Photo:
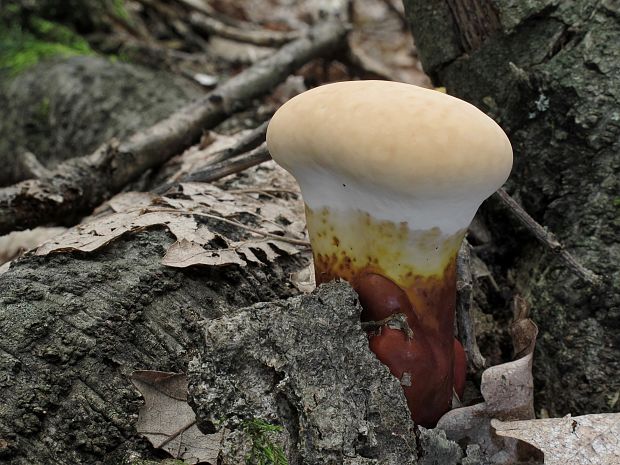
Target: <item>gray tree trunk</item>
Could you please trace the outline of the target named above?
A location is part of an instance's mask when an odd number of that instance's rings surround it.
[[[586,286],[524,231],[509,222],[499,209],[486,210],[501,240],[503,271],[512,273],[516,289],[533,303],[533,317],[541,329],[535,366],[537,405],[555,415],[619,411],[620,362],[620,110],[620,3],[610,0],[587,0],[564,2],[553,0],[534,0],[525,2],[472,0],[404,0],[408,16],[425,69],[437,84],[445,85],[449,93],[468,100],[494,117],[509,134],[515,152],[515,165],[507,188],[538,221],[549,228],[583,264],[605,278],[605,285],[598,290]]]

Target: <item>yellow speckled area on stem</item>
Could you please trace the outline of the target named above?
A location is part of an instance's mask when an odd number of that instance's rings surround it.
[[[456,256],[466,230],[461,230],[451,235],[443,235],[438,228],[427,230],[412,230],[406,222],[398,223],[374,219],[370,214],[356,210],[346,211],[333,211],[326,207],[315,211],[306,205],[307,223],[313,251],[317,285],[338,278],[348,281],[355,287],[355,280],[366,273],[373,273],[389,278],[405,291],[423,330],[434,334],[446,344],[452,343],[453,331],[452,324],[455,310],[456,294]]]
[[[445,235],[437,228],[426,230],[414,230],[405,222],[397,223],[375,219],[370,214],[361,211],[335,212],[326,207],[315,211],[306,205],[307,224],[316,260],[330,263],[327,271],[341,278],[349,280],[356,274],[356,270],[373,269],[405,288],[412,277],[420,278],[443,275],[446,268],[454,259],[465,234],[465,228],[452,235]]]

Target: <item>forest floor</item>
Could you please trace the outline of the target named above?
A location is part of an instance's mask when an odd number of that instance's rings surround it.
[[[166,361],[182,351],[182,359],[174,363],[149,363],[135,339],[114,323],[113,310],[100,301],[91,313],[105,315],[110,326],[132,340],[131,367],[188,373],[187,363],[196,355],[189,374],[190,390],[203,432],[209,413],[203,402],[205,377],[195,362],[215,356],[199,347],[204,342],[197,321],[221,316],[231,309],[252,315],[259,310],[250,305],[307,294],[314,286],[301,198],[294,180],[271,161],[263,146],[264,124],[282,103],[313,86],[337,81],[359,79],[393,80],[433,88],[421,67],[402,4],[395,0],[367,0],[306,2],[263,0],[147,0],[64,2],[24,2],[16,0],[2,6],[0,44],[0,160],[6,168],[0,178],[13,212],[0,213],[0,231],[12,233],[0,237],[0,274],[5,273],[7,285],[3,302],[8,310],[22,292],[36,294],[23,300],[44,312],[40,295],[53,295],[64,307],[72,305],[65,295],[90,295],[84,284],[65,282],[92,265],[90,279],[115,289],[109,296],[131,309],[170,305],[184,321],[167,329],[177,342],[162,339],[151,347]],[[486,216],[474,219],[468,234],[471,257],[460,277],[459,330],[462,339],[469,330],[466,395],[439,424],[463,450],[416,430],[416,441],[446,453],[445,464],[506,463],[540,459],[540,453],[515,440],[498,438],[517,426],[508,420],[544,419],[557,414],[550,405],[535,401],[532,373],[537,326],[529,318],[529,303],[517,291],[506,254]],[[268,423],[244,423],[245,440],[233,435],[208,439],[208,448],[217,439],[228,446],[227,455],[201,455],[194,450],[205,447],[204,437],[174,441],[177,427],[167,425],[159,438],[147,433],[156,426],[141,414],[138,428],[146,438],[110,459],[132,463],[171,463],[167,456],[226,464],[245,456],[255,463],[283,464],[277,454],[287,454],[291,464],[300,459],[291,425],[284,432]],[[180,391],[136,371],[119,369],[157,409],[186,388],[188,380],[183,376]],[[74,352],[46,353],[43,358],[66,369],[92,336],[66,331],[61,338]],[[117,420],[121,437],[136,428],[137,397],[124,392],[116,399],[134,415],[131,420]],[[118,447],[119,438],[95,442],[91,436],[80,444],[89,458]],[[112,368],[124,355],[110,347],[122,340],[113,335],[97,353]],[[215,304],[212,315],[184,313],[181,285],[191,294],[185,303]],[[549,451],[546,438],[555,434],[536,425],[513,437],[542,436],[536,447]],[[19,419],[26,442],[38,434],[39,423],[24,414]],[[41,272],[50,286],[26,285],[34,268],[58,266],[58,277],[51,268]],[[148,292],[151,287],[164,303],[126,298],[121,293]],[[14,436],[0,436],[0,452],[11,458]],[[322,27],[329,17],[338,17],[349,32]],[[202,298],[201,278],[223,287]],[[286,376],[308,383],[302,369],[294,366]],[[117,290],[110,282],[125,270],[128,282]],[[252,269],[249,275],[217,271],[231,266]],[[274,381],[257,367],[249,367],[267,385]],[[96,397],[97,389],[76,390],[71,395]],[[328,292],[317,299],[347,305]],[[290,54],[270,62],[268,58],[290,46]],[[618,405],[618,393],[608,392],[611,411]],[[289,403],[300,409],[306,404],[290,401],[302,395],[291,390]],[[45,385],[51,392],[60,379],[50,376]],[[315,35],[306,43],[294,45],[310,30]],[[436,457],[417,455],[419,463],[431,463]],[[248,325],[246,338],[263,329]],[[219,250],[196,253],[218,242]],[[188,135],[183,126],[189,120],[195,131]],[[79,375],[80,384],[100,383]],[[144,269],[144,277],[134,269],[133,259]],[[274,346],[289,344],[289,340],[270,340]],[[102,428],[91,434],[116,435]],[[63,314],[73,326],[83,324]],[[260,358],[249,347],[247,357]],[[298,304],[287,302],[293,315]],[[234,408],[222,401],[221,410]]]

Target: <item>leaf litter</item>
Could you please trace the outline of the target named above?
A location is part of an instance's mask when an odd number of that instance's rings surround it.
[[[498,435],[518,439],[533,445],[544,453],[544,465],[615,465],[620,464],[620,413],[611,413],[607,414],[594,414],[575,417],[568,416],[561,418],[501,422],[493,419],[492,424]]]
[[[196,427],[196,415],[187,402],[187,391],[188,384],[186,376],[182,374],[154,371],[140,370],[132,373],[130,380],[144,397],[144,404],[140,409],[136,428],[137,432],[147,438],[153,447],[165,450],[175,458],[180,459],[189,464],[195,464],[199,462],[217,463],[218,456],[223,438],[223,431],[212,434],[204,434]]]
[[[533,394],[534,390],[532,370],[533,356],[538,329],[532,320],[523,315],[517,314],[511,328],[513,343],[517,359],[510,362],[490,367],[483,372],[481,382],[481,392],[485,402],[451,410],[440,419],[437,426],[445,431],[448,438],[459,443],[477,444],[490,463],[496,465],[506,465],[516,463],[523,459],[529,459],[532,455],[536,456],[535,450],[513,438],[501,437],[496,434],[491,424],[494,419],[506,420],[527,419],[534,418]]]
[[[309,247],[306,237],[303,204],[296,184],[288,184],[285,189],[279,189],[276,182],[242,189],[211,184],[199,183],[182,183],[173,191],[161,197],[151,193],[130,192],[117,195],[99,210],[100,214],[46,243],[37,249],[36,255],[46,255],[53,252],[67,252],[71,251],[92,252],[127,234],[154,227],[166,227],[177,239],[166,251],[162,263],[168,266],[182,268],[195,265],[220,266],[233,264],[244,266],[250,263],[259,264],[272,262],[282,255],[294,255]],[[289,176],[283,170],[273,165],[266,169],[269,173],[266,178]]]

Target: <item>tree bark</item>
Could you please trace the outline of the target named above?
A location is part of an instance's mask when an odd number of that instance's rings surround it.
[[[569,2],[542,0],[523,2],[472,0],[404,0],[408,16],[425,69],[437,83],[446,86],[448,92],[473,103],[496,119],[509,135],[514,149],[515,163],[507,189],[536,219],[556,234],[561,242],[587,267],[602,277],[605,282],[599,289],[588,286],[523,231],[501,216],[501,209],[491,205],[485,209],[502,240],[504,272],[510,269],[515,279],[516,291],[526,296],[533,304],[532,315],[541,329],[535,366],[537,405],[555,415],[619,411],[620,367],[620,222],[618,216],[620,185],[620,48],[613,44],[620,43],[620,8],[617,2],[588,0]]]
[[[201,341],[197,321],[221,316],[228,309],[241,307],[260,301],[269,301],[296,293],[288,280],[289,272],[299,268],[299,261],[290,259],[264,267],[231,267],[184,270],[167,268],[160,263],[164,251],[174,239],[158,229],[128,236],[93,254],[59,254],[43,257],[29,256],[14,263],[8,272],[0,276],[0,462],[14,464],[124,463],[130,452],[148,453],[149,445],[136,434],[134,426],[141,399],[127,378],[134,369],[148,369],[182,372]]]

